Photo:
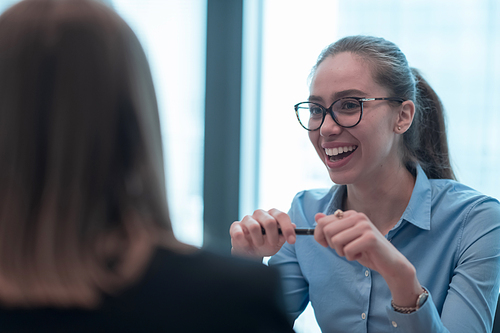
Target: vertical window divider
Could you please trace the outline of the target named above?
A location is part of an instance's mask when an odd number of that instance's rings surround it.
[[[204,238],[203,247],[208,250],[229,255],[231,247],[229,233],[229,228],[232,222],[238,219],[239,198],[240,136],[241,81],[242,25],[242,0],[207,0],[207,34],[205,120],[204,174],[203,184],[204,216]]]

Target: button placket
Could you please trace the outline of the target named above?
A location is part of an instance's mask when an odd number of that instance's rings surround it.
[[[367,284],[369,290],[370,289],[371,289],[372,280],[371,277],[371,270],[365,267],[361,267],[363,268],[363,273],[361,273],[365,276],[363,284]],[[370,296],[368,296],[372,293],[368,293],[367,305],[364,312],[361,313],[361,318],[362,320],[366,320],[368,315],[370,300]]]

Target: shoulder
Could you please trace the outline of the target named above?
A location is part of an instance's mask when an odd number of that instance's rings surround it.
[[[196,331],[210,331],[229,332],[231,328],[239,332],[260,331],[258,325],[265,327],[275,327],[277,332],[287,331],[289,327],[284,310],[280,277],[278,271],[259,262],[215,254],[202,250],[189,254],[178,253],[167,249],[159,248],[153,257],[149,267],[141,281],[118,298],[112,304],[119,303],[121,308],[129,304],[136,316],[156,327],[164,327],[173,332]]]
[[[467,238],[475,239],[495,230],[499,230],[500,232],[500,204],[498,200],[482,193],[470,187],[453,180],[430,180],[432,196],[431,209],[434,222],[440,220],[446,225],[450,225],[454,220],[461,229],[463,235]]]
[[[242,289],[239,296],[242,300],[243,294],[257,296],[271,291],[279,286],[280,280],[278,271],[257,261],[229,256],[220,255],[203,250],[199,250],[190,254],[183,254],[175,253],[165,249],[159,249],[153,261],[151,269],[155,273],[149,277],[156,280],[160,279],[164,282],[168,280],[176,284],[178,288],[196,289],[203,294],[216,294],[222,297],[226,295],[228,299],[234,296],[234,288]]]
[[[468,186],[456,181],[447,179],[431,179],[429,181],[431,188],[433,205],[441,203],[450,208],[454,208],[471,209],[477,206],[484,204],[491,206],[493,210],[500,209],[500,204],[498,200],[482,193]]]
[[[216,275],[222,275],[233,278],[249,279],[260,276],[264,278],[268,277],[271,278],[278,277],[276,271],[263,264],[259,261],[237,257],[221,255],[202,250],[190,259],[202,268],[208,269]]]
[[[256,331],[264,331],[271,327],[278,332],[287,331],[289,327],[284,310],[284,304],[280,276],[278,270],[253,260],[221,255],[202,250],[189,255],[179,255],[160,250],[160,256],[165,256],[163,264],[165,269],[157,275],[164,282],[172,283],[173,289],[168,292],[168,297],[176,299],[176,311],[182,308],[185,302],[180,300],[188,300],[187,305],[183,310],[192,313],[198,313],[198,320],[204,319],[206,325],[215,323],[219,331],[227,331],[223,327],[232,328],[239,332]],[[172,262],[172,256],[178,257]],[[170,256],[170,261],[165,257]]]

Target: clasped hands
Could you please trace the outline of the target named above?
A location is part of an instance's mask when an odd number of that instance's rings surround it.
[[[402,265],[409,264],[408,260],[387,240],[365,214],[350,210],[330,215],[319,213],[314,216],[317,223],[314,235],[315,240],[324,247],[330,247],[336,251],[338,255],[342,256],[351,261],[355,260],[365,267],[375,270],[383,275],[393,275]],[[247,215],[243,219],[232,224],[230,230],[233,254],[255,257],[271,256],[277,253],[286,241],[291,244],[295,243],[297,237],[294,232],[295,226],[287,214],[276,209],[267,210],[257,210],[251,215]],[[282,229],[282,235],[278,234],[278,226]],[[266,230],[266,235],[262,235],[262,227]]]

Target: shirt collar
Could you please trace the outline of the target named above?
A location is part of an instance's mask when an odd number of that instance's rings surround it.
[[[327,211],[324,213],[327,215],[331,215],[338,209],[342,209],[342,205],[345,194],[347,190],[347,186],[345,185],[335,185],[336,189],[334,191],[332,198],[329,203],[328,206]]]
[[[431,188],[429,180],[420,165],[416,164],[416,171],[417,175],[415,185],[408,205],[403,214],[402,218],[393,229],[396,229],[401,223],[403,219],[422,229],[426,230],[430,230],[431,202]],[[330,215],[334,213],[337,209],[341,209],[344,196],[347,189],[346,185],[336,185],[337,189],[336,189],[325,213],[325,214]]]
[[[424,230],[430,230],[431,208],[431,187],[430,182],[425,173],[419,164],[417,164],[416,169],[417,175],[415,185],[408,206],[403,214],[402,219],[407,221]]]

